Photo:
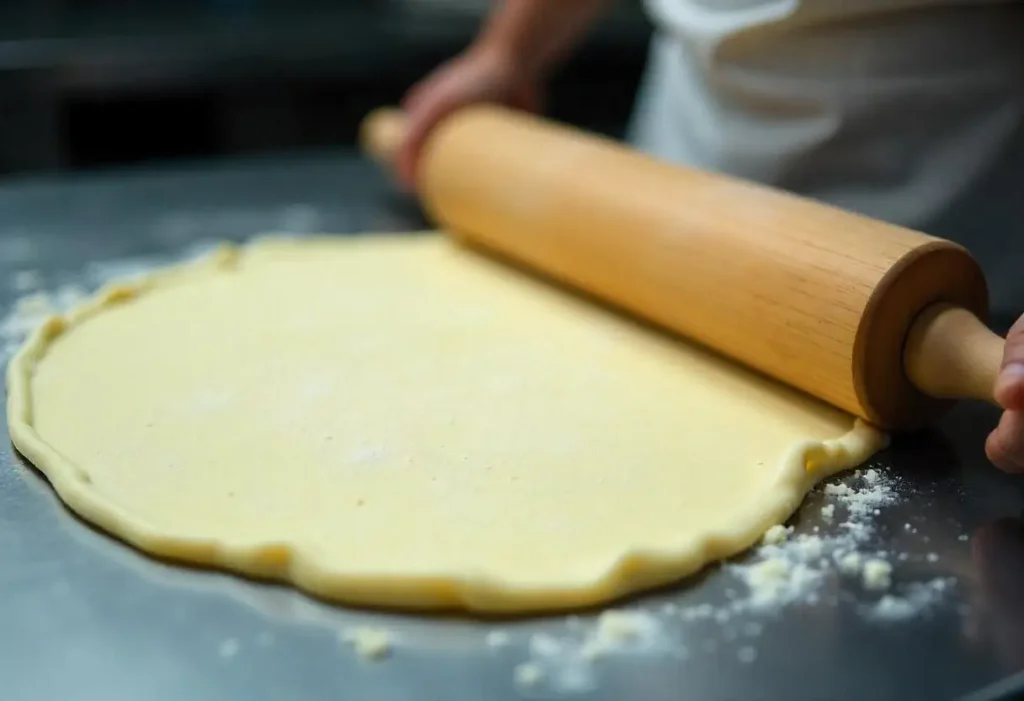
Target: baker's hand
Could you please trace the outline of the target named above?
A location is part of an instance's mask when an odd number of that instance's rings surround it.
[[[440,120],[458,108],[475,103],[492,102],[530,111],[539,109],[539,80],[527,71],[507,53],[495,47],[476,45],[437,69],[409,91],[401,104],[409,121],[407,136],[398,154],[397,173],[402,184],[411,189],[414,185],[418,160],[424,141]]]
[[[994,395],[997,402],[1005,409],[997,428],[989,436],[986,443],[986,451],[990,460],[1002,469],[1011,472],[1024,472],[1024,315],[1011,328],[1006,340],[1002,370],[997,382]]]

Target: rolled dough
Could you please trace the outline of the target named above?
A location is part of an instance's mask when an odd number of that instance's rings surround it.
[[[9,422],[15,446],[46,475],[63,501],[81,516],[149,553],[289,582],[325,598],[384,606],[526,612],[589,605],[674,581],[754,544],[769,527],[787,519],[816,480],[866,460],[884,437],[845,414],[677,340],[433,235],[263,241],[244,248],[225,248],[208,261],[159,273],[139,283],[113,286],[65,318],[51,318],[8,366]]]

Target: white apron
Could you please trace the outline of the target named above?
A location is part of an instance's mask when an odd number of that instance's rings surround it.
[[[1024,311],[1024,138],[1019,127],[1024,109],[1024,3],[923,0],[645,0],[657,28],[629,137],[641,149],[668,160],[763,182],[872,216],[959,240],[978,257],[990,278],[994,311],[1004,314]]]

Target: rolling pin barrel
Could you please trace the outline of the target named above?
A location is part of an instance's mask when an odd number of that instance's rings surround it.
[[[666,164],[598,137],[496,107],[468,107],[445,119],[426,142],[419,164],[418,191],[429,216],[458,238],[497,253],[665,327],[883,427],[897,430],[925,424],[954,397],[967,396],[990,399],[1003,341],[984,327],[988,295],[981,269],[964,249],[950,242],[743,181]],[[367,117],[363,131],[364,148],[389,163],[405,131],[402,115],[384,109]]]

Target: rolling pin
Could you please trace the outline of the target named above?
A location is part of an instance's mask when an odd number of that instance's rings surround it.
[[[441,122],[423,146],[417,174],[417,191],[428,216],[457,239],[510,260],[663,327],[888,430],[916,429],[934,418],[956,398],[991,401],[1002,358],[1003,339],[987,329],[988,293],[982,270],[966,250],[954,243],[745,181],[667,164],[601,137],[495,106],[472,106],[456,112]],[[384,109],[365,118],[360,136],[365,150],[385,165],[390,164],[406,133],[403,113]]]

